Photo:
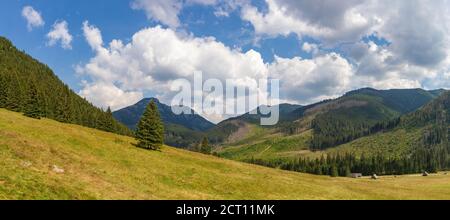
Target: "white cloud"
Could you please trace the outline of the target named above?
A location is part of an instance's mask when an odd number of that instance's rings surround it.
[[[132,8],[136,10],[141,9],[145,11],[148,18],[154,20],[158,21],[170,27],[177,28],[180,24],[178,17],[178,13],[179,13],[182,7],[182,2],[178,0],[134,0],[131,5]]]
[[[36,11],[33,7],[29,6],[25,6],[22,10],[22,15],[27,21],[27,27],[29,31],[36,27],[41,27],[45,25],[45,23],[42,17],[40,12]]]
[[[437,67],[441,62],[445,60],[450,50],[450,14],[450,2],[445,0],[426,1],[416,0],[398,1],[391,3],[393,9],[388,10],[380,5],[374,6],[379,14],[384,17],[383,23],[377,30],[379,35],[389,40],[392,44],[389,49],[400,59],[413,65],[425,67]]]
[[[391,50],[400,58],[414,65],[425,66],[434,66],[445,60],[450,43],[449,29],[450,25],[450,3],[446,0],[425,1],[421,0],[401,1],[373,0],[349,0],[344,2],[332,0],[302,1],[292,0],[266,0],[268,8],[266,13],[249,4],[242,8],[241,13],[244,20],[248,21],[254,26],[256,34],[271,37],[295,33],[300,37],[308,36],[319,40],[324,46],[332,48],[342,43],[352,43],[359,42],[362,37],[375,33],[392,43]]]
[[[170,86],[173,81],[182,78],[192,80],[195,71],[202,71],[205,79],[216,78],[223,82],[227,79],[266,79],[268,75],[268,70],[259,53],[252,50],[245,53],[230,48],[212,38],[198,38],[178,34],[172,30],[156,27],[144,29],[134,34],[130,43],[124,44],[119,40],[113,40],[107,48],[100,45],[98,40],[94,41],[92,39],[101,39],[95,33],[101,33],[96,28],[86,24],[84,29],[86,40],[96,52],[95,56],[86,64],[76,70],[84,73],[90,80],[79,93],[97,105],[102,106],[120,101],[110,101],[123,98],[119,96],[109,96],[95,97],[91,91],[93,86],[104,87],[99,85],[115,85],[118,90],[136,92],[150,91],[169,104],[174,93],[170,93]],[[133,104],[134,100],[128,99],[128,104]]]
[[[137,32],[129,43],[125,44],[119,40],[113,40],[108,44],[103,42],[100,30],[86,21],[83,25],[84,36],[95,53],[94,57],[87,63],[77,68],[77,72],[83,72],[89,79],[80,93],[99,106],[120,106],[131,104],[145,92],[150,91],[168,104],[173,93],[169,92],[170,83],[179,78],[191,79],[194,71],[203,71],[205,79],[216,78],[223,80],[230,78],[258,79],[265,78],[276,78],[281,80],[281,99],[305,104],[341,95],[349,90],[364,87],[372,87],[380,89],[401,88],[430,88],[443,87],[450,88],[450,56],[450,4],[445,0],[438,0],[431,2],[417,0],[388,2],[384,0],[353,0],[342,2],[327,0],[313,1],[267,0],[267,11],[256,8],[246,1],[234,0],[235,4],[228,4],[221,1],[176,1],[172,0],[167,2],[136,0],[134,7],[146,10],[149,18],[157,20],[171,28],[179,27],[178,13],[185,4],[200,4],[215,5],[216,16],[228,16],[233,10],[240,10],[242,18],[253,25],[257,37],[273,37],[295,33],[301,38],[305,36],[315,39],[310,43],[304,42],[301,49],[313,55],[311,59],[276,57],[272,63],[265,63],[258,52],[251,50],[243,53],[240,49],[233,49],[210,37],[198,38],[188,34],[180,34],[173,30],[160,27],[147,28]],[[380,39],[385,39],[388,43],[378,43],[362,38],[369,35],[374,35]],[[115,96],[98,95],[93,91],[114,91]],[[160,14],[150,11],[158,9],[166,12]],[[212,115],[215,120],[223,116]]]
[[[231,13],[237,10],[246,5],[250,4],[250,0],[223,0],[221,1],[217,1],[215,5],[214,14],[217,17],[228,17],[230,14]]]
[[[365,16],[358,10],[361,6],[361,1],[357,0],[341,1],[328,0],[310,1],[278,0],[266,0],[268,11],[265,13],[260,11],[255,7],[249,4],[243,7],[241,13],[243,19],[250,22],[254,27],[257,35],[265,35],[273,37],[280,35],[287,35],[295,32],[299,37],[308,36],[320,39],[326,44],[334,44],[343,40],[357,40],[370,29],[370,27],[378,21],[370,16]]]
[[[111,107],[111,109],[116,110],[126,107],[130,105],[130,103],[136,103],[141,100],[143,96],[142,92],[136,92],[124,91],[115,86],[114,84],[102,82],[98,82],[94,84],[85,83],[84,88],[79,94],[94,103],[97,103],[99,107],[106,109],[107,107]]]
[[[58,21],[54,23],[51,30],[47,35],[48,40],[48,44],[49,46],[53,46],[60,42],[62,48],[65,49],[72,49],[71,43],[73,38],[68,29],[68,24],[66,21],[62,20],[63,21]]]
[[[250,4],[244,6],[241,10],[242,19],[250,22],[254,27],[257,39],[263,37],[274,37],[295,33],[301,38],[306,36],[315,39],[318,43],[317,48],[347,50],[344,57],[354,66],[355,76],[353,80],[358,87],[369,86],[380,88],[428,87],[427,85],[436,85],[435,81],[440,81],[448,71],[450,63],[449,59],[450,45],[450,1],[444,0],[426,1],[422,0],[400,1],[374,0],[352,0],[343,2],[330,0],[307,1],[285,0],[264,0],[267,4],[267,10],[262,10]],[[372,42],[361,42],[362,37],[374,35],[390,43],[379,46]],[[312,51],[314,48],[305,43],[302,48],[306,52]],[[450,83],[443,83],[444,86],[448,88]],[[319,50],[319,54],[324,52]]]
[[[302,50],[306,51],[305,52],[314,54],[318,53],[319,49],[318,45],[316,44],[305,42],[304,43],[302,46]]]
[[[179,0],[132,0],[131,7],[136,10],[144,10],[146,13],[148,19],[157,21],[172,28],[177,28],[180,26],[180,22],[178,16],[184,5],[194,4],[209,5],[215,5],[217,0],[185,0],[187,1]]]
[[[101,49],[102,45],[103,45],[103,41],[100,30],[94,26],[89,25],[89,22],[84,20],[82,30],[83,30],[84,36],[90,46],[93,50],[96,50]]]
[[[279,79],[281,86],[280,94],[282,100],[305,104],[341,95],[352,89],[369,86],[382,89],[395,88],[413,88],[421,86],[421,81],[431,76],[429,71],[394,60],[387,46],[378,46],[371,42],[366,43],[360,42],[347,49],[353,58],[349,61],[337,53],[320,51],[314,54],[312,59],[276,57],[274,62],[265,64],[258,52],[251,50],[243,52],[238,49],[232,49],[217,41],[213,38],[197,38],[190,35],[180,34],[170,29],[166,29],[158,26],[144,29],[134,34],[130,43],[126,44],[119,40],[114,40],[104,47],[101,34],[99,29],[85,22],[83,28],[86,40],[95,52],[95,56],[87,63],[76,68],[77,72],[85,75],[89,80],[79,93],[95,104],[104,107],[110,106],[114,109],[133,104],[146,92],[154,94],[165,103],[170,103],[175,93],[170,91],[171,83],[175,80],[182,78],[192,81],[194,71],[202,71],[204,75],[204,80],[214,78],[219,79],[224,83],[226,79],[240,79],[233,82],[235,86],[242,86],[245,81],[249,79],[257,80],[271,78]],[[306,44],[302,47],[311,52],[317,49],[318,45]],[[219,116],[212,114],[209,118],[217,121]]]
[[[329,54],[321,55],[312,59],[302,59],[298,57],[290,59],[276,57],[274,62],[269,67],[270,76],[274,78],[280,79],[280,93],[282,99],[290,100],[292,102],[298,102],[304,104],[311,103],[326,98],[334,97],[347,91],[352,86],[351,82],[354,75],[354,72],[351,65],[346,60],[336,53],[331,53]]]

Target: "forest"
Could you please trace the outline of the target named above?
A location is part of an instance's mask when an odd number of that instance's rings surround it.
[[[5,108],[9,110],[24,113],[24,115],[38,119],[44,117],[56,120],[60,122],[76,124],[105,131],[128,135],[132,134],[129,129],[114,119],[110,108],[103,110],[94,106],[74,92],[57,77],[49,67],[32,58],[24,52],[16,49],[9,40],[0,36],[0,108]]]
[[[319,158],[313,158],[303,157],[288,161],[280,159],[281,160],[266,161],[253,158],[246,162],[260,165],[293,171],[321,175],[328,175],[334,177],[339,176],[348,177],[352,173],[361,173],[364,175],[396,175],[411,174],[425,172],[433,173],[450,169],[450,158],[449,129],[447,123],[447,112],[442,110],[443,105],[435,104],[443,100],[440,99],[421,110],[405,117],[401,119],[395,119],[390,122],[380,123],[370,129],[369,132],[377,132],[392,129],[396,126],[411,126],[411,123],[425,125],[426,127],[423,132],[419,142],[412,146],[409,154],[394,157],[390,157],[382,154],[372,155],[356,155],[351,153],[326,155],[324,154]],[[335,136],[339,137],[340,133]],[[440,114],[435,113],[440,112]]]

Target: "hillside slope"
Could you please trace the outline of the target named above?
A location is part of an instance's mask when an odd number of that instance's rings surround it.
[[[356,139],[370,134],[374,126],[390,126],[385,123],[400,116],[414,111],[426,104],[446,90],[438,90],[428,91],[421,89],[404,89],[378,90],[370,88],[363,88],[357,90],[351,91],[338,98],[330,100],[325,100],[320,102],[305,106],[285,104],[280,105],[280,121],[276,126],[266,127],[262,127],[265,131],[264,133],[271,136],[277,133],[287,137],[300,135],[305,132],[313,131],[312,139],[306,147],[318,150],[335,147],[341,144],[344,144]],[[245,128],[250,124],[258,125],[261,115],[251,115],[247,114],[226,120],[220,123],[208,132],[211,140],[219,142],[219,144],[222,140],[222,145],[241,145],[229,141],[228,137],[232,136],[236,133],[250,130]],[[245,138],[238,142],[243,143],[248,135],[241,135]],[[244,144],[251,145],[256,144],[253,142],[248,142]],[[256,143],[261,141],[256,139]],[[266,139],[265,135],[262,139]]]
[[[390,121],[403,115],[417,110],[434,99],[441,92],[435,91],[427,91],[420,89],[407,89],[377,90],[368,88],[352,91],[337,99],[317,107],[311,112],[319,112],[311,122],[311,126],[314,132],[312,143],[313,149],[324,149],[337,146],[378,131],[382,129],[395,126],[395,124],[389,124]],[[305,112],[312,111],[310,109]]]
[[[37,115],[57,120],[61,122],[77,124],[89,127],[122,134],[131,134],[129,129],[114,119],[110,111],[105,111],[96,107],[81,97],[73,91],[59,79],[47,65],[41,63],[24,52],[19,50],[7,39],[0,36],[0,107],[19,112],[33,112]]]
[[[246,142],[231,143],[215,150],[220,155],[227,158],[247,161],[251,159],[272,160],[294,159],[303,156],[319,156],[323,153],[354,152],[359,155],[363,152],[373,156],[373,152],[396,156],[410,150],[410,143],[415,143],[418,139],[403,130],[397,134],[406,134],[399,138],[390,134],[369,136],[385,128],[393,128],[398,121],[392,120],[418,109],[433,100],[446,91],[442,90],[427,91],[420,89],[404,89],[380,90],[365,88],[349,92],[343,96],[333,100],[327,100],[307,106],[299,107],[284,117],[298,118],[291,122],[283,122],[277,127],[260,135],[255,139],[250,139]],[[320,150],[317,154],[309,150]],[[373,129],[376,124],[379,128]],[[398,141],[400,139],[405,141]]]
[[[255,114],[249,112],[245,114],[222,121],[212,128],[207,131],[206,133],[210,141],[215,144],[219,144],[223,146],[236,145],[243,143],[248,143],[255,140],[259,142],[268,136],[278,132],[278,126],[260,126],[262,116],[265,118],[271,116],[262,114],[260,110],[261,106],[254,110],[256,110]],[[288,122],[295,119],[291,113],[296,110],[303,107],[299,105],[283,103],[279,105],[279,124]]]
[[[416,176],[407,176],[395,178],[384,178],[378,181],[363,179],[333,178],[288,172],[230,161],[167,147],[160,152],[142,150],[133,146],[134,140],[130,138],[74,125],[63,124],[47,119],[37,120],[24,117],[19,114],[0,109],[0,199],[450,199],[450,175],[435,175],[428,178]]]

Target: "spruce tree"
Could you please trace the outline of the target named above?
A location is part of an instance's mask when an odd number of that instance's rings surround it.
[[[105,128],[103,128],[107,131],[114,131],[114,120],[112,111],[110,107],[108,107],[106,113],[105,124]]]
[[[210,144],[209,146],[208,138],[206,137],[204,137],[202,141],[200,149],[201,153],[207,154],[211,154],[211,149],[212,151]]]
[[[331,167],[330,173],[331,177],[338,177],[339,175],[337,167],[333,164]]]
[[[42,112],[39,100],[38,90],[34,84],[31,84],[31,88],[29,88],[28,95],[25,108],[24,110],[24,114],[25,116],[37,119],[40,119],[42,116]]]
[[[138,147],[153,150],[158,150],[163,145],[164,141],[164,128],[160,118],[160,114],[159,113],[158,108],[154,101],[151,101],[147,107],[138,124],[136,132],[136,138],[139,142],[138,143]]]
[[[350,177],[351,175],[351,170],[350,166],[347,165],[345,168],[345,171],[344,176],[346,177]]]
[[[12,77],[8,77],[8,79],[6,79],[7,84],[4,92],[5,92],[4,97],[5,95],[4,107],[9,110],[17,112],[21,110],[21,101],[20,103],[21,97],[21,90],[17,80]]]
[[[7,83],[5,78],[6,77],[2,75],[4,74],[0,75],[0,108],[4,108],[6,105],[6,89]]]

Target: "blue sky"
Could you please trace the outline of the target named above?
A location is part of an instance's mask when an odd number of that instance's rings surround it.
[[[132,10],[129,6],[129,2],[125,1],[118,1],[98,0],[94,1],[82,0],[73,1],[69,0],[48,1],[42,0],[22,1],[24,0],[10,0],[6,1],[2,1],[0,9],[0,34],[12,40],[14,44],[42,62],[48,64],[63,81],[76,91],[80,89],[80,79],[76,75],[74,71],[73,66],[81,62],[85,62],[90,58],[91,50],[84,39],[81,27],[83,21],[88,20],[102,27],[103,36],[106,41],[118,38],[123,39],[129,38],[133,33],[142,28],[153,24],[146,19],[144,14]],[[74,38],[72,42],[73,50],[66,50],[58,46],[50,47],[46,45],[47,41],[46,36],[54,22],[59,20],[66,20],[69,25],[69,30]],[[45,22],[45,26],[28,31],[26,19],[21,16],[22,8],[28,5],[32,6],[36,10],[40,12]]]
[[[94,1],[82,0],[75,1],[71,0],[46,1],[46,0],[10,0],[1,3],[0,34],[11,40],[19,48],[25,51],[42,62],[50,66],[61,79],[76,91],[80,90],[80,77],[75,72],[73,67],[80,63],[87,62],[93,52],[86,42],[81,28],[83,21],[87,20],[101,28],[104,41],[109,42],[114,39],[121,39],[126,42],[134,33],[143,28],[155,26],[161,23],[147,19],[144,12],[131,9],[129,1],[107,0],[98,0]],[[253,41],[255,36],[254,30],[249,23],[241,20],[238,12],[234,12],[228,17],[216,17],[212,6],[194,5],[183,9],[179,16],[183,23],[183,30],[199,37],[213,37],[230,47],[239,47],[246,51],[252,49],[260,52],[266,61],[273,61],[274,55],[285,57],[302,56],[309,56],[301,48],[300,40],[293,35],[264,40],[255,45]],[[71,50],[66,50],[57,46],[48,46],[46,36],[54,22],[67,20],[70,34],[74,37]],[[24,6],[31,6],[40,13],[45,22],[43,27],[35,28],[31,31],[27,31],[27,20],[20,14]],[[262,1],[255,1],[258,7],[264,8]]]
[[[110,106],[117,109],[133,103],[144,97],[155,96],[169,103],[172,93],[166,92],[174,79],[191,75],[183,71],[200,70],[207,77],[224,79],[236,77],[250,77],[277,78],[281,81],[280,101],[305,104],[341,95],[349,90],[364,87],[372,87],[380,89],[399,88],[448,88],[450,73],[450,32],[449,4],[447,0],[426,1],[418,0],[402,0],[392,3],[386,0],[351,0],[344,2],[329,0],[229,0],[95,0],[58,0],[7,0],[0,3],[0,35],[7,37],[19,48],[51,67],[59,77],[75,91],[100,107]],[[25,7],[31,8],[26,17],[23,13]],[[64,45],[63,38],[69,41]]]

